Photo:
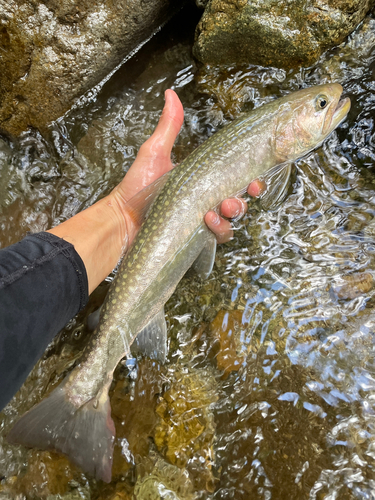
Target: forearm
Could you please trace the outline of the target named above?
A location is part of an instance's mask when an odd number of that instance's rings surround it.
[[[47,231],[72,244],[82,259],[86,268],[90,293],[101,283],[115,267],[129,242],[129,224],[123,208],[119,206],[118,202],[113,196],[109,195],[82,212],[52,229]]]

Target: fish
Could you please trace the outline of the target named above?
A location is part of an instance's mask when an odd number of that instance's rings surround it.
[[[9,442],[40,449],[54,449],[65,454],[86,473],[106,482],[111,481],[115,429],[108,394],[115,368],[122,358],[128,354],[133,343],[146,355],[155,357],[164,363],[167,353],[167,329],[163,307],[188,269],[193,268],[202,279],[207,278],[213,268],[216,250],[216,239],[204,223],[204,216],[209,210],[217,208],[224,199],[244,194],[248,185],[255,179],[266,178],[269,201],[279,199],[288,182],[292,163],[320,145],[345,118],[350,108],[350,98],[341,98],[343,90],[340,84],[332,83],[299,90],[267,103],[241,116],[217,132],[203,143],[176,167],[139,193],[126,206],[131,217],[143,222],[137,235],[120,265],[102,308],[99,323],[78,364],[48,396],[19,419],[6,437]]]

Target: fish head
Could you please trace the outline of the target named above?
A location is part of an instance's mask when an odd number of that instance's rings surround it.
[[[280,162],[293,161],[319,146],[346,117],[350,108],[350,98],[345,98],[340,100],[343,90],[341,85],[337,83],[331,83],[303,89],[284,97],[280,101],[280,107],[276,118],[274,134],[275,146],[275,153]]]

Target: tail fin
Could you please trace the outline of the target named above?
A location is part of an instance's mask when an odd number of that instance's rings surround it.
[[[93,476],[106,482],[111,482],[113,453],[115,430],[111,414],[110,402],[108,395],[108,387],[104,388],[100,397],[90,400],[79,408],[73,405],[66,396],[64,383],[58,387],[44,400],[21,417],[7,436],[7,440],[11,443],[42,449],[54,449],[67,455],[72,462],[79,466],[86,472]]]

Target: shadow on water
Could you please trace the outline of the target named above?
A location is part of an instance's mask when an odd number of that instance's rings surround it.
[[[92,298],[87,310],[72,321],[49,348],[19,393],[2,413],[0,423],[0,498],[111,498],[216,499],[374,499],[375,432],[374,295],[373,285],[375,246],[374,112],[375,22],[370,18],[343,44],[325,54],[315,66],[293,72],[253,66],[200,67],[191,56],[193,32],[199,13],[193,10],[183,12],[116,73],[97,96],[87,96],[86,101],[53,126],[48,140],[31,130],[15,142],[0,140],[1,200],[0,213],[1,247],[18,240],[28,231],[40,231],[68,217],[97,200],[115,186],[132,163],[139,148],[156,126],[163,104],[164,89],[174,87],[185,107],[185,122],[173,152],[176,163],[243,109],[251,109],[297,88],[330,81],[339,81],[353,102],[349,117],[320,148],[296,163],[289,192],[277,210],[263,211],[259,200],[249,200],[249,212],[236,224],[234,240],[219,248],[214,271],[205,283],[187,275],[165,307],[169,328],[169,360],[164,367],[146,359],[132,360],[119,366],[112,389],[112,409],[117,431],[113,482],[107,486],[93,482],[58,454],[8,446],[3,437],[19,413],[29,408],[63,377],[77,359],[88,336],[87,317],[101,302],[109,284],[103,284]]]

